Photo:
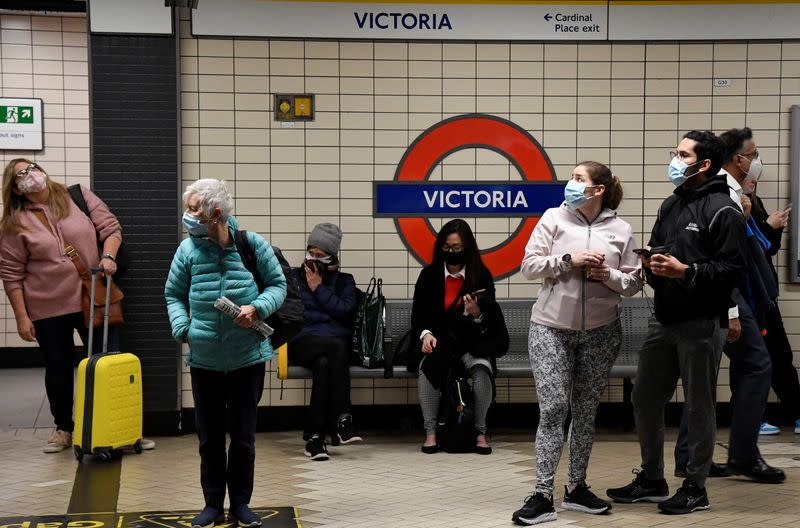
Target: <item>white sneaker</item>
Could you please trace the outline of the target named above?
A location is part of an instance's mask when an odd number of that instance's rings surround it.
[[[155,443],[152,439],[142,438],[140,442],[140,443],[142,450],[151,450],[155,448]]]
[[[43,453],[57,453],[69,448],[72,446],[72,433],[60,430],[56,430],[51,436],[43,449]]]
[[[762,422],[759,429],[759,435],[776,435],[780,434],[781,430],[777,427],[770,424],[766,422]]]

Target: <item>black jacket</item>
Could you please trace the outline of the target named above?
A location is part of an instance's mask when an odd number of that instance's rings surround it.
[[[772,261],[772,257],[777,254],[781,246],[781,241],[784,230],[784,228],[775,229],[767,223],[767,218],[769,217],[769,213],[764,206],[763,201],[755,194],[751,196],[752,204],[751,215],[755,220],[760,230],[770,243],[771,247],[765,253],[776,284],[779,282],[776,270]]]
[[[479,296],[478,301],[483,317],[481,322],[475,322],[472,317],[463,315],[463,305],[451,307],[448,311],[444,308],[445,280],[443,267],[430,265],[421,271],[415,286],[411,318],[412,338],[418,340],[423,330],[430,330],[438,342],[436,349],[425,362],[423,370],[436,388],[446,375],[447,368],[459,368],[461,355],[468,352],[477,357],[488,357],[495,371],[495,358],[505,355],[509,347],[509,337],[502,311],[495,298],[493,277],[487,272],[477,282],[477,289],[487,289],[486,293]],[[421,357],[411,358],[411,365],[418,365]],[[459,295],[460,297],[468,293],[465,280],[465,285]]]
[[[651,247],[666,246],[671,254],[684,264],[694,267],[696,271],[689,272],[690,279],[671,279],[655,276],[647,268],[646,277],[655,292],[655,315],[658,321],[668,325],[700,318],[727,318],[726,312],[729,306],[732,289],[743,282],[745,265],[745,222],[740,210],[730,198],[728,185],[724,176],[715,176],[697,187],[690,189],[679,187],[661,204],[649,243]]]

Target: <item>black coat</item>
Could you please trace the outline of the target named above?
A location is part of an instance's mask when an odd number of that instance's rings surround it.
[[[653,287],[655,295],[655,317],[663,324],[672,324],[700,318],[727,318],[732,289],[744,281],[746,245],[745,222],[740,210],[731,200],[726,179],[721,176],[714,176],[694,189],[680,187],[661,204],[649,243],[650,247],[666,246],[671,254],[683,263],[692,266],[696,265],[697,272],[693,280],[673,279],[656,276],[646,269],[647,282]]]
[[[488,358],[492,365],[493,375],[496,370],[495,359],[506,354],[509,347],[509,337],[502,311],[495,298],[494,283],[491,274],[486,271],[476,282],[476,289],[487,289],[485,293],[478,296],[478,304],[483,315],[482,322],[475,322],[472,317],[463,315],[463,304],[445,310],[444,304],[445,290],[445,278],[443,266],[428,266],[421,271],[415,286],[411,319],[412,338],[418,340],[423,330],[429,330],[437,340],[437,346],[423,364],[423,371],[434,386],[438,388],[445,382],[448,370],[464,371],[460,358],[466,351],[474,356]],[[417,355],[410,360],[410,365],[418,365],[422,356],[421,347],[416,346]],[[467,291],[468,280],[459,295],[461,297],[471,292]]]

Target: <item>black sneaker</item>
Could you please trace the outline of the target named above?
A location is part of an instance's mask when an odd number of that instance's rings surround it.
[[[238,524],[239,527],[244,528],[254,528],[262,525],[262,519],[250,509],[248,505],[243,504],[229,508],[229,516],[231,521]]]
[[[611,509],[610,503],[597,497],[594,493],[590,491],[590,487],[584,482],[580,482],[571,493],[568,491],[568,487],[565,486],[565,495],[561,507],[565,509],[592,514],[601,514]]]
[[[344,445],[356,442],[362,442],[362,437],[358,435],[356,428],[353,424],[353,420],[351,415],[346,415],[337,423],[337,434],[339,442]]]
[[[512,514],[512,521],[519,525],[532,525],[557,520],[557,515],[553,506],[552,498],[548,498],[544,494],[535,492],[534,494],[526,498],[524,506]]]
[[[317,461],[329,460],[329,456],[323,439],[317,435],[315,435],[306,443],[305,447],[304,454],[312,460]]]
[[[225,522],[224,510],[221,508],[206,506],[199,514],[190,521],[192,528],[210,528],[217,524],[221,524]]]
[[[608,489],[606,493],[612,499],[617,502],[625,503],[648,502],[660,502],[669,499],[669,491],[667,483],[665,479],[653,480],[646,479],[642,471],[635,469],[632,471],[636,476],[634,480],[625,487]]]
[[[675,495],[667,500],[657,505],[662,512],[670,514],[687,514],[699,510],[706,510],[710,508],[710,505],[705,488],[699,488],[693,481],[686,479]]]

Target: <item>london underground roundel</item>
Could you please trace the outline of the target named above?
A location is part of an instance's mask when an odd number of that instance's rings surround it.
[[[432,261],[436,232],[428,218],[433,216],[464,217],[499,216],[523,218],[519,226],[502,244],[481,251],[483,260],[496,279],[507,277],[519,271],[525,247],[541,215],[547,208],[558,206],[563,199],[563,184],[557,182],[551,162],[539,143],[526,131],[512,122],[495,116],[479,114],[468,114],[447,119],[434,125],[422,133],[409,147],[398,165],[393,182],[375,183],[375,216],[393,216],[399,233],[404,243],[417,260],[426,265]],[[472,148],[485,148],[499,153],[515,166],[522,177],[520,182],[428,182],[430,174],[443,159],[457,151]]]

